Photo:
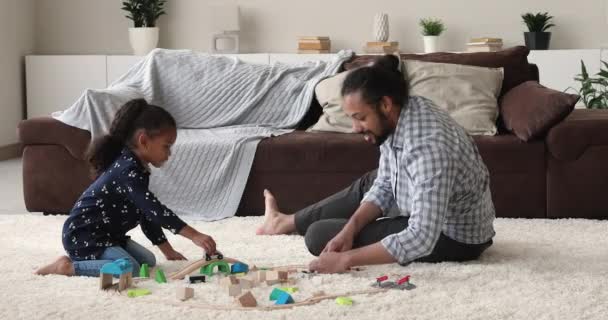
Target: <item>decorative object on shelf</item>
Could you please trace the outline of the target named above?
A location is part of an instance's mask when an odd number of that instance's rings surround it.
[[[156,26],[156,20],[162,15],[166,14],[164,7],[166,0],[127,0],[122,3],[123,5],[122,9],[129,13],[126,17],[134,22],[134,27],[129,29],[129,39],[134,55],[146,55],[152,50],[157,47],[159,36],[159,30]]]
[[[475,38],[471,39],[469,43],[467,43],[467,52],[494,52],[502,50],[503,44],[502,39],[498,38],[482,37],[484,38]]]
[[[226,4],[218,5],[220,4],[211,6],[213,12],[212,17],[212,30],[217,33],[212,34],[211,43],[211,47],[210,51],[213,53],[239,53],[240,47],[239,30],[240,32],[240,11],[238,5]],[[217,45],[220,40],[222,43],[231,42],[232,46],[229,45],[225,47]]]
[[[581,83],[581,87],[577,92],[581,97],[584,104],[587,108],[594,109],[608,109],[608,63],[604,61],[601,61],[604,68],[603,70],[600,66],[600,70],[595,77],[591,77],[587,71],[587,69],[583,61],[581,59],[581,73],[575,76],[574,80]],[[571,89],[577,91],[572,88],[568,88],[567,90]]]
[[[446,29],[444,23],[439,19],[430,18],[420,19],[419,25],[422,27],[422,33],[424,41],[424,53],[432,53],[438,51],[438,41],[439,37]]]
[[[388,14],[384,13],[379,13],[374,16],[373,33],[373,39],[378,42],[386,42],[389,37],[389,25]]]
[[[543,13],[526,13],[521,16],[529,31],[530,32],[524,32],[525,43],[528,48],[532,50],[548,50],[550,43],[551,33],[546,31],[555,25],[550,21],[553,17],[548,14],[548,11]]]
[[[388,42],[375,41],[373,42],[367,42],[364,48],[364,53],[375,54],[391,54],[399,52],[399,42],[394,41]]]
[[[331,47],[331,39],[327,36],[300,36],[298,39],[298,53],[306,53],[313,54],[326,53],[330,53]]]

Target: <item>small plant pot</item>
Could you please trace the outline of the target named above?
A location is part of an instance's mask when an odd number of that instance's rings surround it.
[[[427,53],[433,53],[438,51],[438,43],[439,37],[437,36],[425,36],[423,37],[424,43],[424,52]]]
[[[159,29],[156,27],[152,28],[129,28],[129,37],[131,46],[133,50],[134,55],[139,56],[145,56],[156,47],[158,42],[159,36]]]
[[[525,32],[524,35],[525,41],[525,45],[531,50],[547,50],[550,44],[551,34],[550,32]]]

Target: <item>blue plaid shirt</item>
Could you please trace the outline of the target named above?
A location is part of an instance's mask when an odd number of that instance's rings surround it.
[[[407,106],[402,109],[396,129],[380,147],[381,153],[377,179],[362,201],[374,203],[385,213],[396,203],[402,215],[409,217],[408,227],[399,233],[387,236],[381,242],[388,252],[402,265],[430,254],[442,232],[451,239],[468,244],[480,244],[489,241],[495,234],[493,223],[495,216],[489,185],[489,173],[471,137],[445,112],[439,109],[428,99],[414,96],[410,98]]]

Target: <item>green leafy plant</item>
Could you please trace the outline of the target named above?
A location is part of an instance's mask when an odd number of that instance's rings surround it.
[[[573,79],[581,83],[581,87],[578,93],[581,97],[585,106],[592,109],[608,109],[608,63],[603,61],[602,62],[604,69],[600,68],[600,72],[598,72],[594,78],[590,76],[583,61],[581,59],[581,73],[576,75],[577,76]]]
[[[425,36],[438,36],[443,32],[446,30],[446,29],[442,21],[438,19],[429,18],[425,18],[420,20],[419,24],[422,28],[422,34]]]
[[[134,27],[138,28],[143,27],[155,27],[156,21],[161,15],[166,14],[164,7],[166,0],[127,0],[122,3],[123,5],[122,9],[130,13],[126,17],[134,22]]]
[[[521,16],[524,22],[528,28],[529,32],[544,32],[555,25],[550,21],[553,17],[548,14],[548,11],[543,13],[535,13],[537,14],[530,13],[526,13]]]

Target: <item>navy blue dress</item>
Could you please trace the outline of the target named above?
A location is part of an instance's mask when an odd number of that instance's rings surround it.
[[[167,240],[161,228],[167,229],[177,235],[186,224],[174,213],[160,202],[148,188],[149,184],[149,172],[129,148],[124,148],[115,162],[93,182],[91,186],[81,195],[64,224],[62,240],[65,249],[72,260],[95,260],[99,258],[107,247],[118,246],[123,246],[129,238],[126,233],[140,224],[142,231],[154,245],[159,245]]]

